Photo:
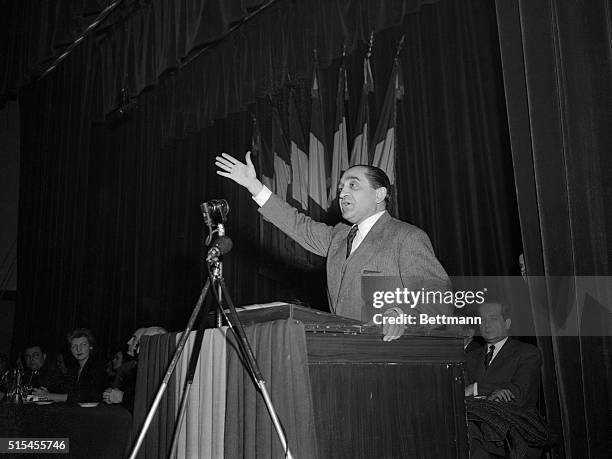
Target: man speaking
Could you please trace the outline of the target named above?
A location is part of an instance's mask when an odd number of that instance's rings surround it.
[[[361,165],[354,166],[345,171],[341,178],[338,189],[339,204],[343,218],[351,224],[340,223],[332,227],[314,220],[298,211],[273,193],[258,180],[248,151],[245,157],[246,164],[225,153],[216,157],[217,174],[229,178],[246,188],[260,207],[259,212],[268,220],[307,250],[326,258],[327,292],[331,311],[338,315],[369,322],[374,311],[362,299],[362,275],[389,276],[399,278],[403,288],[447,291],[450,286],[447,274],[435,256],[428,236],[419,228],[391,217],[387,210],[389,198],[390,182],[386,174],[377,167]],[[405,312],[436,314],[447,314],[453,306],[441,304],[411,305],[417,311],[405,311],[393,304],[383,312],[385,316],[400,316]],[[384,323],[383,328],[384,340],[389,341],[397,338],[403,334],[405,325]]]

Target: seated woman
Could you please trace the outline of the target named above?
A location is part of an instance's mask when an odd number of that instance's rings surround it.
[[[122,349],[118,349],[115,353],[111,362],[115,375],[111,383],[110,387],[106,389],[102,395],[103,400],[108,404],[123,404],[129,411],[133,411],[133,407],[135,391],[137,365],[137,361]]]
[[[45,396],[51,400],[59,401],[78,402],[99,402],[101,399],[101,394],[106,384],[106,374],[103,365],[94,359],[91,352],[94,348],[95,340],[90,330],[83,328],[79,328],[69,333],[67,337],[71,352],[77,362],[77,366],[69,370],[69,381],[68,385],[69,389],[67,393],[63,394],[50,393],[46,388],[42,387],[34,391],[34,395],[41,396]]]

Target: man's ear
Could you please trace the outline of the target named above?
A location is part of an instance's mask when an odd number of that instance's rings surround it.
[[[512,319],[508,318],[506,320],[505,318],[506,329],[509,330],[511,325],[511,320]]]
[[[380,187],[376,189],[376,200],[377,204],[383,202],[385,199],[387,195],[388,191],[386,187]]]

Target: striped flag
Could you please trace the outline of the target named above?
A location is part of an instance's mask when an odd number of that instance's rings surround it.
[[[336,113],[334,129],[334,138],[332,160],[331,181],[328,199],[328,208],[331,207],[337,195],[337,188],[343,171],[347,169],[349,164],[348,157],[347,126],[345,110],[345,100],[348,98],[346,71],[344,64],[342,64],[339,70],[337,94],[336,97]]]
[[[369,53],[364,60],[364,79],[355,129],[356,134],[354,138],[350,161],[350,167],[359,164],[369,164],[369,95],[373,90],[373,79],[370,64]]]
[[[395,182],[395,133],[397,113],[396,101],[402,98],[404,90],[401,75],[399,61],[396,59],[394,63],[381,114],[375,134],[372,140],[373,165],[383,170],[388,176],[392,186]]]
[[[312,102],[311,109],[311,122],[309,140],[309,153],[308,157],[309,165],[308,182],[309,212],[310,216],[316,220],[320,220],[325,214],[327,209],[327,198],[324,133],[324,124],[321,95],[319,88],[318,68],[316,63],[313,70],[313,75],[311,93]]]
[[[273,155],[265,141],[262,137],[256,118],[253,116],[252,143],[251,150],[257,161],[257,170],[260,175],[262,183],[272,191],[274,191],[274,160]]]
[[[299,121],[298,114],[295,104],[293,91],[291,91],[289,97],[289,132],[291,159],[291,168],[292,172],[291,185],[293,204],[300,206],[302,210],[308,210],[308,175],[309,169],[306,143],[304,139],[303,131]]]
[[[281,127],[280,117],[275,107],[272,114],[272,150],[274,154],[274,187],[273,191],[284,200],[286,200],[291,182],[291,165],[289,149]]]

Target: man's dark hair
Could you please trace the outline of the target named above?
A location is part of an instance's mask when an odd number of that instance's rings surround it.
[[[490,300],[492,301],[487,301],[482,305],[487,304],[497,304],[501,306],[501,314],[504,320],[508,319],[512,319],[512,307],[509,303],[500,301],[498,300]]]
[[[387,210],[390,210],[391,202],[391,187],[390,180],[386,173],[381,169],[375,166],[361,164],[350,167],[361,167],[365,169],[365,175],[369,182],[370,186],[375,189],[382,187],[386,187],[387,193],[385,199],[385,205]]]
[[[134,357],[129,355],[127,352],[127,346],[124,344],[118,344],[114,346],[113,347],[112,353],[110,356],[111,361],[119,351],[122,355],[123,363],[125,363],[129,361],[134,360]]]
[[[40,350],[42,354],[46,354],[46,347],[41,344],[37,342],[31,342],[24,346],[23,350],[24,354],[26,350],[32,348],[38,347]]]
[[[73,339],[85,337],[88,341],[91,348],[95,347],[95,339],[93,333],[89,329],[85,328],[78,328],[73,330],[67,334],[67,341],[69,345]]]

